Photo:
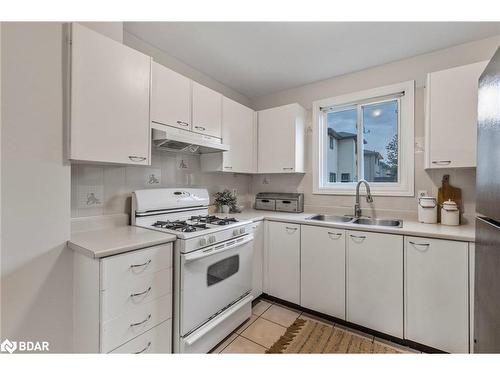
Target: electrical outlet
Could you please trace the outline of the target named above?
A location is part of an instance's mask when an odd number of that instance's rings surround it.
[[[232,194],[235,196],[237,196],[237,189],[235,188],[232,189]]]
[[[428,195],[428,194],[427,190],[419,190],[417,194],[417,197],[420,198]]]
[[[262,183],[262,184],[266,185],[270,184],[270,177],[267,177],[267,176],[263,178]]]

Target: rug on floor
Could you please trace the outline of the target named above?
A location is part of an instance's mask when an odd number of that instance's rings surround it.
[[[401,349],[375,341],[369,338],[361,336],[341,328],[321,323],[307,319],[298,318],[274,344],[265,352],[270,354],[281,353],[295,354],[302,353],[360,353],[364,354],[373,353],[387,353],[391,354],[404,353]]]

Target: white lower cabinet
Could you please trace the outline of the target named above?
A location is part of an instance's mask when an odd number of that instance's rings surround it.
[[[263,292],[263,270],[264,248],[264,226],[263,221],[253,222],[254,247],[253,260],[252,290],[252,294],[254,298],[259,297]]]
[[[345,320],[345,230],[315,226],[301,225],[301,282],[300,305],[307,308]]]
[[[467,353],[469,349],[469,294],[468,243],[455,241],[413,237],[405,237],[405,338],[417,342],[445,351],[453,353]]]
[[[396,337],[403,338],[403,236],[359,231],[347,231],[347,299],[346,320],[353,323]]]
[[[172,244],[168,243],[99,259],[95,259],[81,253],[75,253],[74,268],[74,303],[75,307],[74,322],[75,352],[80,353],[136,353],[140,352],[157,353],[171,352],[172,300]]]
[[[267,293],[273,296],[296,304],[300,304],[300,225],[280,222],[274,222],[270,221],[267,223],[266,254],[266,271],[267,276],[266,289]]]

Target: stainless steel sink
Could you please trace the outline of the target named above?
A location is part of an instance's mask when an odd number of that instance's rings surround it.
[[[401,228],[403,224],[403,221],[398,219],[379,219],[363,218],[359,218],[355,220],[354,219],[353,224],[366,225],[382,226],[393,227],[397,227]]]
[[[317,214],[306,219],[310,220],[314,220],[327,222],[340,223],[348,223],[353,221],[354,219],[353,217],[345,216],[327,215]]]

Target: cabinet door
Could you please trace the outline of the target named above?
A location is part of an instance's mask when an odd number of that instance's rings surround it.
[[[189,79],[153,61],[152,66],[152,87],[151,120],[155,122],[187,130],[191,130],[191,122],[190,118],[191,104],[191,84]]]
[[[345,231],[333,228],[325,228],[314,226],[301,225],[301,291],[300,296],[301,302],[301,306],[326,314],[339,318],[345,319]]]
[[[73,24],[72,30],[71,83],[71,117],[70,140],[70,158],[74,160],[98,162],[108,162],[126,164],[149,164],[150,148],[149,100],[151,69],[151,58],[139,52],[78,24]]]
[[[195,132],[221,138],[222,105],[222,95],[217,92],[195,82],[192,82],[192,120],[193,124],[192,129]]]
[[[469,325],[468,244],[463,242],[411,237],[405,237],[405,302],[406,320],[405,335],[407,339],[449,352],[456,353],[467,353],[469,349]]]
[[[426,123],[427,153],[426,168],[435,168],[476,167],[476,161],[478,81],[480,75],[486,66],[486,61],[467,65],[428,74],[427,84]]]
[[[347,320],[354,323],[397,337],[403,338],[403,236],[356,231],[347,231]]]
[[[267,269],[268,293],[273,296],[296,304],[300,304],[300,225],[277,222],[268,222],[267,233]]]
[[[253,173],[253,148],[254,140],[253,138],[254,114],[253,110],[223,96],[223,101],[222,112],[223,116],[222,125],[222,134],[223,142],[230,145],[230,150],[223,153],[223,170],[228,171],[246,173]]]
[[[252,294],[254,298],[260,296],[263,292],[263,269],[264,247],[264,236],[263,221],[253,223],[253,228],[254,242],[253,265],[252,288]]]
[[[260,111],[258,113],[258,169],[259,173],[286,173],[295,172],[295,122],[294,109],[291,104],[286,106],[278,107]]]

